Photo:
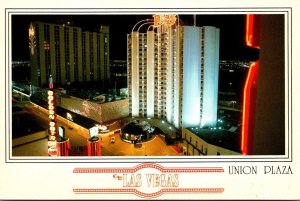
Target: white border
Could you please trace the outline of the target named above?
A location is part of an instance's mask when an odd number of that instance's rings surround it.
[[[8,150],[9,156],[7,162],[19,162],[23,163],[30,162],[55,162],[59,163],[68,162],[66,163],[72,162],[87,163],[112,162],[120,163],[137,161],[142,162],[147,162],[150,160],[154,162],[167,162],[171,163],[178,162],[186,162],[190,163],[199,162],[212,162],[216,161],[221,162],[243,162],[250,161],[254,162],[259,161],[279,162],[292,160],[292,143],[291,139],[292,133],[289,129],[291,126],[291,107],[287,108],[289,103],[290,107],[291,105],[291,83],[287,83],[287,80],[291,81],[291,56],[290,52],[291,46],[291,40],[287,40],[291,38],[291,26],[287,26],[291,20],[291,9],[287,8],[280,8],[250,9],[238,8],[232,9],[209,9],[209,11],[200,9],[195,9],[184,11],[176,9],[160,9],[156,12],[152,9],[148,10],[140,9],[128,9],[118,11],[114,9],[67,9],[7,9],[6,14],[8,17],[10,23],[11,23],[11,15],[14,14],[20,15],[33,14],[50,15],[54,13],[58,15],[62,15],[66,14],[71,15],[104,15],[113,14],[121,15],[131,13],[144,15],[145,14],[150,14],[164,12],[184,14],[219,14],[221,15],[254,13],[255,14],[285,14],[285,63],[285,69],[286,73],[285,78],[285,87],[286,92],[289,90],[289,98],[286,93],[285,109],[285,116],[290,118],[289,123],[287,118],[285,118],[285,143],[286,155],[276,155],[266,156],[262,155],[246,156],[207,156],[203,157],[195,156],[171,157],[131,157],[103,156],[98,158],[96,157],[92,159],[87,157],[71,157],[67,159],[59,158],[35,157],[16,157],[11,155],[12,152],[11,147],[11,136],[7,137],[10,141],[7,140],[8,148],[11,150]],[[8,103],[10,99],[11,89],[8,89],[7,97],[10,97],[7,101]],[[9,55],[8,62],[11,62],[11,55]],[[8,50],[11,46],[11,41],[9,41]],[[6,41],[10,37],[7,32]],[[11,24],[7,24],[10,28]],[[10,29],[7,30],[11,33]],[[7,66],[9,70],[11,69]]]
[[[293,101],[293,110],[289,114],[290,122],[289,131],[293,134],[289,140],[291,142],[289,151],[292,153],[293,162],[276,162],[276,159],[267,161],[262,158],[258,159],[246,159],[245,163],[232,161],[221,158],[216,161],[212,159],[190,162],[183,161],[175,162],[171,158],[166,164],[164,159],[158,161],[163,167],[179,167],[220,166],[227,170],[230,165],[237,165],[241,166],[250,165],[256,166],[261,169],[264,165],[282,166],[286,165],[292,168],[294,174],[286,175],[266,175],[262,174],[254,175],[228,175],[228,173],[217,178],[204,175],[197,179],[197,175],[191,175],[185,179],[189,180],[193,186],[206,187],[202,186],[207,182],[214,184],[218,187],[225,187],[224,193],[220,194],[189,194],[167,195],[159,197],[157,199],[193,199],[218,200],[247,199],[300,199],[299,183],[300,179],[300,162],[299,164],[300,153],[299,146],[300,138],[298,134],[300,130],[299,120],[296,116],[300,107],[300,99],[297,76],[300,76],[300,69],[295,67],[299,65],[300,40],[298,36],[300,35],[299,19],[300,7],[298,0],[278,0],[270,2],[265,2],[257,0],[249,1],[230,0],[226,1],[211,1],[197,0],[183,1],[175,0],[171,3],[164,1],[134,1],[113,0],[105,2],[100,2],[95,0],[75,2],[69,0],[61,1],[56,0],[48,1],[29,0],[24,2],[17,0],[10,0],[2,3],[1,15],[6,16],[6,8],[29,8],[48,8],[52,11],[59,7],[64,8],[81,8],[85,11],[89,8],[94,8],[105,7],[109,8],[122,7],[129,11],[133,8],[168,8],[175,7],[179,8],[183,11],[187,8],[209,8],[207,14],[216,8],[226,9],[226,8],[258,10],[263,13],[263,8],[272,6],[286,8],[290,7],[294,10],[288,18],[294,20],[289,23],[291,31],[289,35],[289,46],[286,45],[293,60],[289,58],[288,65],[294,68],[287,73],[290,77],[288,85],[293,86],[289,88],[290,102]],[[130,161],[126,158],[119,161],[107,159],[104,163],[86,163],[90,161],[81,160],[85,163],[77,163],[77,158],[67,163],[60,160],[47,163],[42,162],[37,164],[37,160],[28,157],[29,161],[23,162],[16,160],[6,164],[5,145],[5,139],[7,130],[5,130],[6,122],[8,114],[4,112],[9,110],[5,104],[6,99],[0,99],[0,114],[2,114],[0,120],[0,128],[2,132],[0,136],[0,199],[88,199],[92,200],[107,199],[139,199],[138,197],[130,195],[76,195],[71,191],[76,185],[86,182],[84,178],[77,178],[72,172],[75,167],[132,167],[139,163],[146,161],[151,161],[152,157]],[[5,18],[1,18],[0,23],[3,28],[0,34],[0,42],[3,48],[0,48],[0,60],[5,67],[0,67],[1,82],[4,86],[4,90],[0,90],[1,97],[6,97],[10,87],[4,81],[9,79],[5,73],[6,67],[10,65],[6,56],[9,51],[8,46],[3,47],[7,42],[4,31],[9,29],[8,23],[5,26]],[[88,185],[95,187],[110,185],[109,181],[103,181],[101,176],[88,181]],[[105,9],[109,12],[114,9]],[[145,9],[149,11],[154,9]]]

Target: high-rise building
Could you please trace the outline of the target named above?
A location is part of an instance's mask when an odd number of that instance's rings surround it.
[[[133,28],[132,33],[127,35],[128,64],[129,113],[133,116],[153,117],[166,119],[176,127],[209,126],[214,126],[217,121],[218,77],[219,53],[219,29],[214,27],[207,26],[203,27],[189,26],[183,26],[174,23],[168,25],[162,22],[165,19],[169,23],[172,16],[168,15],[162,15],[159,22],[148,20],[141,21]],[[150,25],[145,33],[140,31],[145,24]]]
[[[105,82],[110,81],[109,48],[109,26],[101,26],[99,32],[87,32],[78,27],[70,26],[67,24],[52,24],[40,22],[35,22],[30,25],[29,32],[29,41],[31,70],[31,84],[42,87],[46,85],[49,75],[52,75],[54,84],[58,84],[62,85],[66,83],[89,81],[101,81]]]

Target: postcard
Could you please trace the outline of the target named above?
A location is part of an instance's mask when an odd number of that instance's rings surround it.
[[[241,1],[227,3],[223,2],[193,1],[184,4],[178,1],[171,5],[164,2],[122,1],[101,2],[87,2],[55,1],[42,3],[37,1],[22,2],[13,0],[2,4],[2,48],[1,55],[3,66],[1,70],[2,95],[0,163],[0,199],[40,199],[109,200],[188,199],[192,200],[273,199],[299,199],[299,142],[297,118],[298,100],[297,86],[299,41],[298,17],[299,3],[295,1],[276,1],[271,5],[257,1],[245,3]]]

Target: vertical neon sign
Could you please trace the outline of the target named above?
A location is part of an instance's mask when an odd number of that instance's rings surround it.
[[[259,49],[260,41],[260,35],[259,37],[260,31],[260,15],[259,15],[250,14],[246,15],[246,33],[245,35],[246,45],[250,47]]]
[[[243,99],[243,115],[242,122],[241,145],[241,154],[246,155],[253,154],[254,136],[255,117],[256,107],[257,84],[258,80],[259,66],[259,60],[250,65],[249,70],[246,81],[244,86]],[[246,14],[246,32],[245,37],[246,45],[250,47],[260,49],[260,15]]]
[[[259,61],[251,63],[245,84],[243,98],[244,96],[243,105],[243,117],[242,126],[241,147],[241,151],[243,155],[253,154],[253,138],[255,122],[254,123],[255,116],[256,104],[257,82],[258,79]]]
[[[48,100],[48,104],[49,118],[50,122],[49,123],[49,129],[48,148],[48,154],[51,156],[55,156],[57,155],[56,148],[56,131],[57,133],[56,125],[55,116],[56,118],[55,109],[55,98],[53,88],[53,80],[51,75],[50,74],[49,81]]]

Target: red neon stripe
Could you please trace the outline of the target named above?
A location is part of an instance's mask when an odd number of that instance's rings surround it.
[[[246,155],[253,154],[254,132],[255,121],[256,99],[257,87],[258,75],[259,61],[251,63],[248,74],[246,80],[243,93],[243,114],[242,121],[241,144],[241,154]],[[246,16],[246,28],[245,39],[246,45],[252,48],[260,48],[260,15],[248,14]]]
[[[253,129],[254,124],[256,97],[256,90],[258,75],[259,62],[254,62],[252,63],[251,63],[245,84],[244,88],[243,97],[243,118],[242,123],[241,144],[241,153],[244,155],[250,154],[253,152],[248,149],[252,149],[253,143],[254,127]],[[251,111],[251,115],[250,117],[250,113]]]
[[[244,88],[243,97],[243,115],[242,128],[241,145],[241,151],[244,156],[247,152],[247,147],[248,129],[248,125],[246,122],[248,121],[249,117],[249,112],[247,112],[249,108],[249,101],[250,97],[247,94],[249,86],[249,81],[252,70],[255,63],[252,63],[249,68],[249,70],[245,84]]]
[[[246,17],[246,32],[245,37],[246,45],[252,47],[253,41],[253,15],[247,14]]]
[[[260,35],[259,37],[260,31],[260,15],[248,14],[246,16],[246,30],[245,37],[246,45],[250,47],[259,49],[260,47],[260,39],[259,41]]]

